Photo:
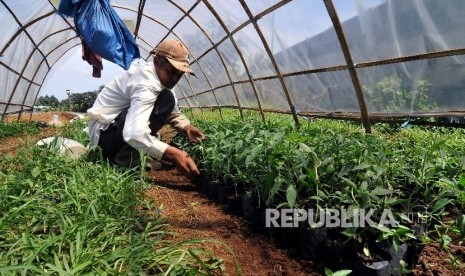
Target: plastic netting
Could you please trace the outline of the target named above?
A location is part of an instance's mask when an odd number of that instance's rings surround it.
[[[462,28],[465,24],[465,1],[461,0],[317,0],[271,1],[240,0],[234,1],[210,0],[185,0],[179,1],[163,0],[112,0],[110,4],[132,31],[144,59],[150,58],[149,52],[164,38],[178,38],[184,42],[192,54],[192,65],[197,77],[186,76],[178,83],[177,94],[182,107],[216,107],[220,106],[282,112],[297,115],[362,118],[389,117],[461,115],[465,114],[465,99],[462,95],[465,87],[465,36]],[[0,25],[3,31],[0,40],[0,115],[31,109],[50,70],[66,52],[81,45],[72,20],[56,14],[57,1],[0,0]]]

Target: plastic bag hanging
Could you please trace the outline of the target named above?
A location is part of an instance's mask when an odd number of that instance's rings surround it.
[[[58,10],[59,14],[74,18],[74,22],[79,36],[85,41],[87,46],[95,53],[99,55],[103,58],[116,64],[127,70],[133,60],[140,57],[140,53],[137,45],[131,33],[117,14],[110,5],[109,0],[61,0]]]

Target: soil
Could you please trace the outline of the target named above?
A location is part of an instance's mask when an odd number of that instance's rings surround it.
[[[34,144],[38,141],[45,138],[55,135],[60,128],[48,124],[48,122],[51,122],[54,114],[58,114],[59,121],[65,124],[75,118],[76,116],[72,114],[64,112],[47,112],[43,113],[33,113],[31,118],[31,113],[23,113],[19,119],[20,121],[33,122],[44,122],[48,125],[40,129],[40,132],[34,135],[23,135],[15,137],[7,137],[3,139],[0,139],[0,156],[14,154],[18,148],[23,146],[27,144]],[[9,115],[4,118],[4,122],[13,122],[18,120],[18,115]]]
[[[20,119],[19,117],[19,121],[34,122],[43,122],[47,123],[52,122],[53,118],[53,115],[57,114],[60,122],[65,123],[70,121],[76,117],[74,114],[66,112],[44,112],[40,113],[33,113],[31,117],[31,113],[22,113]],[[18,119],[18,115],[7,115],[9,116],[5,116],[4,121],[6,122],[10,122],[17,121]]]
[[[228,213],[224,205],[211,201],[198,192],[199,187],[180,174],[177,169],[168,167],[158,171],[150,171],[149,176],[154,180],[154,186],[146,194],[163,206],[161,214],[167,221],[174,233],[173,240],[178,241],[188,239],[200,239],[209,238],[218,242],[208,242],[201,245],[213,252],[215,256],[219,256],[225,260],[226,271],[227,275],[236,275],[236,268],[233,255],[228,251],[227,246],[232,250],[238,261],[242,275],[322,275],[313,268],[311,263],[300,262],[288,256],[288,252],[284,249],[279,248],[264,236],[251,230],[243,219]]]
[[[448,246],[449,250],[452,255],[448,255],[444,250],[440,248],[439,244],[435,243],[427,245],[423,250],[419,258],[418,263],[414,270],[414,276],[433,276],[437,275],[446,276],[465,276],[465,246],[463,245],[451,244]],[[452,265],[452,256],[459,259],[458,260],[461,264],[454,268]]]
[[[234,258],[229,249],[233,251],[243,275],[322,275],[311,262],[307,262],[290,257],[289,252],[273,243],[270,239],[252,230],[243,219],[228,212],[225,205],[213,202],[199,192],[198,185],[192,182],[180,174],[178,170],[172,167],[165,165],[161,170],[148,172],[149,176],[153,179],[153,186],[147,191],[146,195],[162,206],[160,214],[165,218],[174,234],[169,238],[175,241],[190,239],[207,238],[217,242],[206,242],[201,246],[213,252],[217,256],[225,260],[226,275],[237,275]],[[449,250],[462,264],[454,269],[450,256],[446,251],[441,249],[437,243],[432,243],[425,246],[413,271],[412,275],[465,275],[465,246],[458,245],[459,241],[449,244]],[[0,139],[0,155],[7,154],[14,154],[15,150],[27,141],[34,142],[54,134],[60,128],[50,127],[45,127],[37,134],[29,136],[15,137]],[[54,113],[33,115],[33,120],[48,122]],[[75,118],[73,114],[60,115],[60,120]]]

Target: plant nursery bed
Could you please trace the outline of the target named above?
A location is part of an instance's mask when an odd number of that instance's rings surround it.
[[[200,183],[193,183],[182,175],[174,168],[165,168],[161,170],[149,172],[156,185],[146,194],[162,206],[161,215],[166,218],[174,233],[172,239],[176,240],[196,238],[210,238],[217,241],[205,245],[217,255],[225,259],[227,274],[235,273],[234,258],[224,245],[228,246],[234,253],[240,265],[243,275],[324,275],[325,264],[337,261],[303,257],[295,243],[299,231],[278,231],[272,234],[262,228],[258,230],[256,224],[245,218],[240,210],[244,201],[241,197],[235,197],[230,195],[220,196],[216,199],[208,185]],[[431,243],[424,246],[418,254],[416,264],[408,274],[413,275],[465,275],[465,269],[462,265],[465,261],[465,247],[456,240],[447,246],[451,255],[444,250],[436,243]],[[460,264],[454,268],[452,264],[452,254]],[[227,203],[219,203],[218,198],[228,198]],[[371,275],[385,275],[373,271]],[[362,274],[349,274],[352,275],[367,275],[366,271]],[[278,237],[280,232],[283,237]],[[315,253],[321,255],[323,252]]]
[[[193,206],[189,212],[192,220],[202,219],[198,212],[211,214],[211,205],[221,209],[224,214],[216,212],[213,216],[216,221],[239,220],[241,224],[228,223],[228,238],[231,234],[240,236],[236,245],[237,239],[221,239],[232,248],[241,248],[244,243],[243,236],[236,231],[243,232],[245,228],[247,233],[260,234],[265,241],[258,243],[262,248],[261,250],[277,250],[272,247],[287,250],[286,257],[289,256],[292,261],[296,260],[306,273],[312,272],[323,274],[326,267],[332,267],[336,270],[349,268],[354,269],[352,275],[401,275],[399,262],[402,258],[409,263],[415,262],[415,266],[401,274],[420,275],[465,275],[463,264],[465,260],[464,247],[457,239],[447,246],[449,253],[439,247],[438,243],[432,243],[425,246],[418,242],[416,243],[402,244],[396,253],[391,245],[384,249],[386,254],[390,255],[391,262],[384,264],[384,268],[377,267],[369,262],[363,262],[363,258],[356,258],[354,248],[349,244],[335,244],[336,240],[331,239],[327,234],[322,235],[321,230],[326,233],[326,228],[318,229],[302,234],[303,228],[283,228],[267,229],[263,227],[264,214],[260,210],[246,194],[235,196],[230,193],[221,196],[218,191],[221,186],[210,183],[207,179],[203,178],[193,187],[189,180],[179,175],[179,182],[175,185],[169,180],[173,173],[178,174],[175,169],[171,169],[171,175],[169,170],[152,173],[160,188],[174,190],[169,192],[172,199],[183,198],[184,206]],[[195,227],[195,233],[214,237],[221,236],[223,232],[215,225]],[[188,234],[193,226],[186,224],[169,223],[175,226],[176,232],[180,231]],[[188,189],[191,194],[195,189],[202,197],[192,194],[195,199],[191,198],[185,201],[185,194]],[[163,191],[161,196],[153,196],[161,202],[167,202]],[[163,175],[161,183],[156,175]],[[322,236],[325,241],[318,241],[318,236]],[[179,214],[173,213],[176,222]],[[455,268],[452,263],[454,256],[456,262]],[[227,198],[226,203],[222,202],[222,198]],[[246,258],[248,266],[251,261]],[[187,208],[179,208],[184,212]],[[215,185],[217,189],[210,187]],[[380,260],[377,264],[383,264]],[[360,263],[357,266],[357,259]],[[251,256],[249,252],[246,256]],[[310,249],[312,252],[305,251]]]

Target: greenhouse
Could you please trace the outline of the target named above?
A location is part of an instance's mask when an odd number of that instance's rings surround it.
[[[465,13],[464,0],[260,0],[35,0],[0,0],[0,146],[0,275],[414,275],[465,275],[465,75]],[[90,92],[71,83],[99,83]],[[71,67],[86,73],[82,75],[63,74]],[[54,78],[69,84],[65,90],[55,85]],[[122,157],[130,159],[130,168],[119,162]],[[129,147],[130,157],[120,154]]]

